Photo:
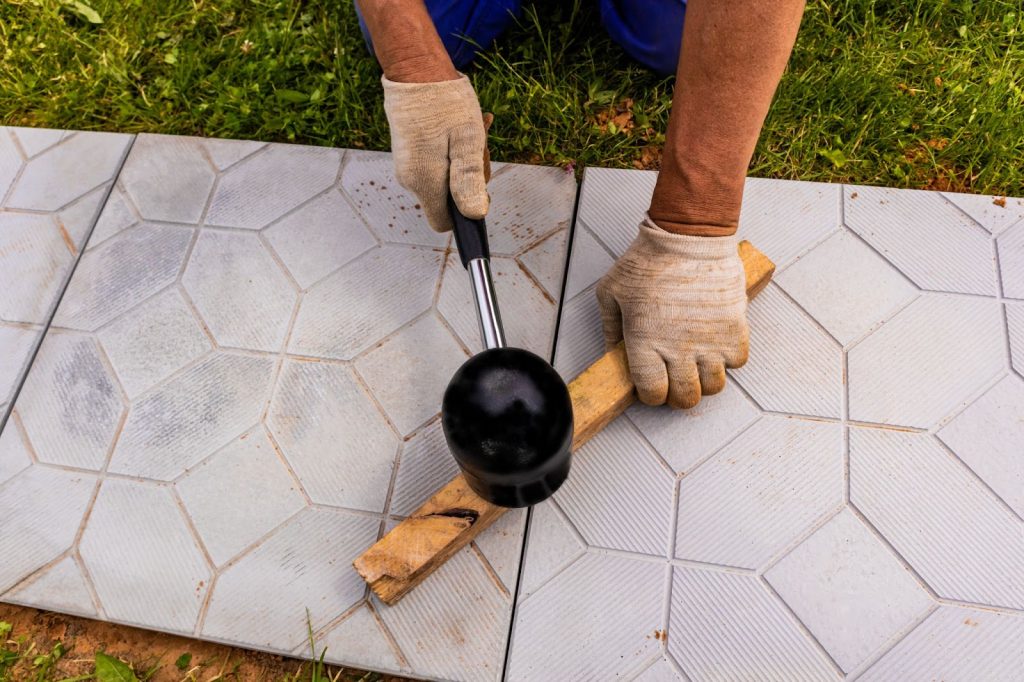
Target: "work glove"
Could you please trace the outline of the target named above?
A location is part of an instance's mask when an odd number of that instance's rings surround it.
[[[675,408],[695,407],[703,395],[717,394],[725,387],[725,369],[743,366],[748,356],[748,331],[745,316],[747,302],[744,269],[737,252],[737,238],[678,235],[664,231],[647,218],[640,224],[638,237],[598,283],[597,294],[602,316],[606,346],[610,349],[624,339],[629,367],[639,400],[652,406],[666,403]]]
[[[488,211],[489,201],[486,185],[489,174],[485,123],[476,94],[468,78],[461,74],[457,80],[427,83],[404,83],[382,78],[384,90],[384,107],[390,126],[392,150],[397,182],[416,196],[431,227],[438,232],[450,231],[453,227],[447,204],[449,191],[461,213],[472,219],[482,219]]]

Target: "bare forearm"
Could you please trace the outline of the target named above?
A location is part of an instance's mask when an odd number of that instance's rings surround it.
[[[361,13],[369,31],[377,58],[387,79],[398,82],[434,82],[458,79],[458,73],[453,65],[422,0],[357,0]]]
[[[767,111],[792,49],[804,7],[804,0],[689,0],[687,10],[675,92],[661,169],[649,213],[657,225],[671,232],[709,236],[731,235],[736,231],[745,175]]]

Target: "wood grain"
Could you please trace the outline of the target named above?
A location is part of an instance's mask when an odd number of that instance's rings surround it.
[[[508,510],[488,503],[473,492],[460,474],[439,490],[424,504],[356,559],[352,564],[383,603],[394,604]],[[635,399],[634,387],[629,374],[624,345],[620,345],[606,353],[568,384],[573,407],[574,421],[573,451],[576,450],[629,407]],[[747,241],[739,243],[739,253],[744,265],[748,298],[752,298],[768,284],[776,266]]]

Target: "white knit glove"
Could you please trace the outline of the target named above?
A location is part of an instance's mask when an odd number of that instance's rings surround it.
[[[486,133],[477,96],[468,78],[461,74],[457,80],[428,83],[401,83],[382,78],[384,90],[384,106],[390,127],[392,151],[397,181],[406,189],[416,195],[432,228],[440,233],[453,228],[447,205],[449,190],[460,211],[469,218],[478,219],[485,217],[489,207],[489,198],[486,188]]]
[[[725,387],[725,368],[741,367],[746,361],[748,352],[748,330],[745,317],[746,307],[745,276],[735,237],[705,237],[671,234],[656,226],[648,217],[641,223],[638,236],[597,285],[597,294],[602,314],[606,345],[611,348],[624,338],[630,372],[640,400],[649,405],[667,404],[677,408],[694,407],[704,395],[716,394]]]

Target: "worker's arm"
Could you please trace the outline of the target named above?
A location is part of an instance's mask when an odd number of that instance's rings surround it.
[[[639,397],[644,403],[689,407],[725,387],[725,369],[745,364],[748,347],[743,269],[736,253],[735,238],[746,171],[771,100],[793,46],[804,7],[803,0],[692,0],[688,1],[673,104],[660,173],[648,214],[633,244],[599,283],[598,292],[607,344],[611,346],[624,338],[630,370]]]
[[[422,0],[357,0],[372,41],[375,54],[383,69],[384,105],[389,124],[396,178],[401,185],[416,195],[431,226],[438,231],[450,230],[452,225],[447,206],[447,197],[450,192],[461,212],[471,218],[483,218],[490,206],[487,191],[486,131],[476,94],[468,79],[455,69]]]

